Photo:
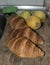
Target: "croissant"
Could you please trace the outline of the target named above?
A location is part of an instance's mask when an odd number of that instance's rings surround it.
[[[15,54],[20,57],[27,58],[35,58],[40,57],[44,55],[44,52],[39,48],[34,45],[36,44],[34,44],[29,40],[23,37],[14,38],[16,37],[12,38],[10,40],[10,38],[6,40],[6,44],[9,49]]]
[[[22,17],[18,16],[13,15],[15,16],[10,16],[10,18],[8,20],[9,23],[13,30],[14,29],[22,29],[26,27],[27,27],[27,26],[24,19]]]
[[[17,37],[15,38],[21,37],[19,36],[25,37],[33,42],[33,43],[38,44],[43,44],[44,42],[43,38],[39,35],[30,29],[30,28],[27,27],[23,29],[13,30],[10,31],[9,34],[11,37]]]

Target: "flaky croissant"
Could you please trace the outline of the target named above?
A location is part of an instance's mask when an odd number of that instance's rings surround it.
[[[13,30],[14,29],[22,29],[26,27],[27,27],[27,26],[24,19],[22,17],[18,16],[13,15],[15,16],[10,16],[10,18],[8,20],[9,23]]]
[[[34,44],[29,40],[23,37],[19,37],[17,38],[11,38],[10,40],[10,38],[6,40],[6,44],[9,49],[15,54],[20,57],[21,57],[25,58],[23,57],[30,58],[35,58],[40,57],[44,55],[44,53],[41,49],[40,51],[40,48],[36,47],[35,44]]]
[[[15,36],[17,38],[21,36],[24,37],[25,37],[33,42],[33,43],[38,44],[43,44],[44,42],[43,38],[39,35],[30,29],[30,28],[27,27],[25,28],[21,30],[22,29],[15,30],[11,30],[9,33],[10,36],[14,38]]]

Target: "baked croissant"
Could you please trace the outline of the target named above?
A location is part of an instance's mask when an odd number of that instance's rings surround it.
[[[30,58],[35,58],[40,57],[44,55],[44,53],[41,49],[40,51],[40,48],[36,47],[35,44],[34,44],[29,40],[23,37],[14,38],[16,37],[12,38],[10,40],[10,38],[6,40],[6,44],[9,49],[15,54],[20,57],[21,57],[25,58],[23,57]]]
[[[9,23],[13,30],[14,29],[22,29],[26,27],[27,27],[27,26],[24,19],[22,17],[18,16],[18,17],[14,15],[15,16],[11,16],[8,20]]]
[[[10,36],[14,38],[15,36],[17,38],[21,36],[24,37],[25,37],[33,42],[33,43],[38,44],[43,44],[44,42],[43,38],[39,35],[33,31],[29,28],[27,28],[29,27],[25,28],[21,30],[20,29],[16,30],[11,30],[9,33]]]
[[[36,44],[43,44],[44,42],[43,38],[39,35],[30,29],[30,28],[26,25],[25,20],[22,17],[14,17],[14,18],[13,17],[12,18],[10,17],[9,22],[10,22],[10,26],[13,27],[14,30],[12,30],[12,32],[11,32],[11,36],[15,35],[17,38],[18,36],[23,36],[27,38]],[[12,26],[11,25],[12,24]],[[13,26],[13,25],[15,25]],[[15,27],[14,27],[15,26]],[[18,33],[17,33],[18,32]],[[16,34],[16,35],[15,35]]]

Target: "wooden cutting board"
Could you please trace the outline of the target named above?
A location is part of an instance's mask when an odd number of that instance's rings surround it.
[[[8,49],[5,44],[5,39],[7,35],[8,32],[6,31],[10,28],[9,27],[7,24],[2,38],[0,41],[0,65],[50,65],[50,23],[49,25],[50,21],[48,19],[39,30],[36,31],[44,38],[45,42],[43,45],[39,45],[40,48],[43,48],[41,49],[45,51],[45,56],[40,58],[33,59],[25,58],[20,58],[15,55],[10,51]]]

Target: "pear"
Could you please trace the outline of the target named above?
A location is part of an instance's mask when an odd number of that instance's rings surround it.
[[[28,20],[26,19],[30,16],[30,12],[28,11],[24,11],[19,15],[22,17],[26,20]]]
[[[27,25],[34,30],[35,30],[39,29],[41,25],[41,21],[39,17],[38,19],[38,17],[34,15],[33,17],[33,15],[29,17],[26,22]]]
[[[36,11],[35,10],[34,15],[38,16],[41,20],[41,22],[44,22],[46,19],[46,15],[44,11]]]

